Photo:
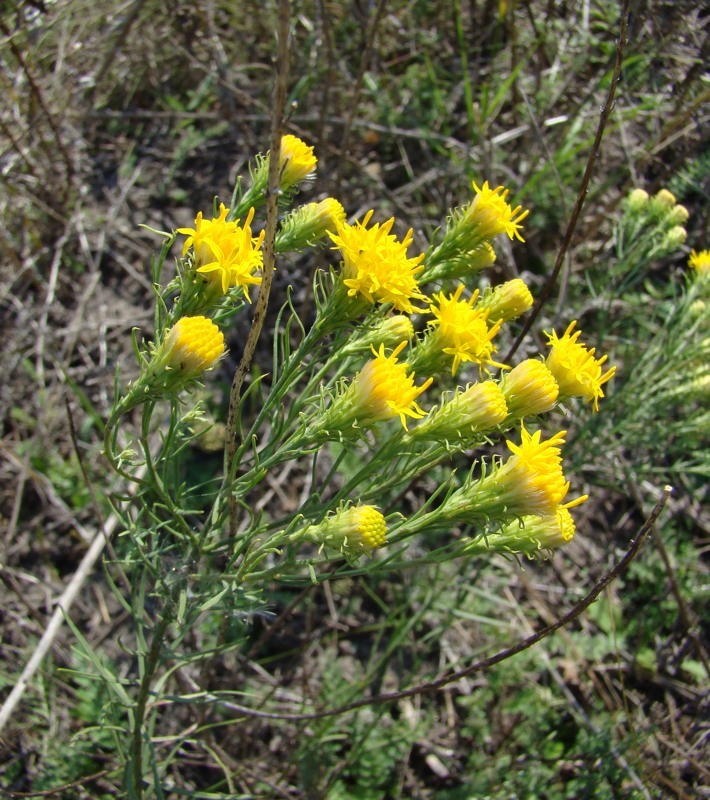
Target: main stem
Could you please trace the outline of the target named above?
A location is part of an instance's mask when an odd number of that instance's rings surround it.
[[[166,631],[173,618],[173,599],[171,594],[164,609],[163,614],[153,632],[153,636],[144,667],[144,671],[134,712],[133,729],[130,750],[131,780],[135,797],[139,800],[143,799],[143,731],[147,704],[153,679],[159,660]]]

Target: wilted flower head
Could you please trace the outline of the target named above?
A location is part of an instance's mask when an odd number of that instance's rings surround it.
[[[527,359],[519,364],[501,378],[500,385],[507,404],[510,418],[521,418],[527,416],[533,416],[545,413],[553,408],[559,395],[559,388],[553,375],[544,362],[534,359]]]
[[[233,286],[241,287],[249,300],[248,285],[260,285],[262,278],[253,274],[263,266],[263,255],[261,249],[264,237],[263,231],[256,237],[252,236],[251,226],[254,216],[254,208],[250,209],[243,225],[239,226],[239,220],[233,221],[226,220],[230,210],[220,203],[220,212],[218,217],[206,221],[203,217],[202,212],[198,212],[194,228],[179,228],[178,232],[187,237],[183,246],[183,256],[192,247],[194,255],[194,265],[197,273],[203,275],[217,294],[224,294]]]
[[[594,347],[590,350],[583,344],[577,341],[582,331],[572,332],[577,324],[574,320],[568,327],[562,337],[558,337],[555,331],[546,334],[551,351],[545,362],[558,384],[561,398],[582,397],[592,403],[595,411],[598,411],[598,400],[604,396],[601,386],[611,379],[616,371],[616,367],[612,367],[602,374],[602,365],[607,361],[607,356],[596,359]]]
[[[324,546],[341,551],[345,555],[368,554],[386,544],[387,528],[385,518],[376,507],[368,505],[358,505],[340,509],[330,514],[320,523],[308,526],[304,531],[294,534],[291,538],[298,539],[305,538]]]
[[[488,324],[500,321],[506,321],[517,318],[527,311],[533,304],[533,297],[523,279],[517,278],[506,282],[485,293],[478,303],[478,308],[488,311]]]
[[[399,311],[413,313],[415,309],[411,301],[426,299],[420,290],[415,276],[424,268],[420,266],[424,254],[409,259],[405,253],[413,240],[411,228],[401,243],[390,231],[394,223],[394,217],[381,225],[377,223],[367,228],[374,212],[370,210],[363,220],[352,225],[344,222],[338,225],[336,234],[329,233],[330,237],[343,256],[342,280],[350,297],[361,297],[371,304],[377,302],[391,304]]]

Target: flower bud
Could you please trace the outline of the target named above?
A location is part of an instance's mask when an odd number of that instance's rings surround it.
[[[519,364],[501,378],[500,385],[508,407],[508,419],[515,419],[543,414],[550,410],[555,406],[559,393],[559,388],[552,373],[544,362],[534,359],[528,359]]]
[[[426,419],[415,427],[410,434],[410,438],[427,441],[467,442],[475,435],[487,432],[497,427],[507,417],[507,408],[504,396],[499,387],[493,380],[471,385],[431,412]]]
[[[506,321],[517,318],[527,311],[533,304],[533,297],[524,281],[520,277],[506,282],[485,293],[478,303],[479,309],[488,311],[488,323],[491,324],[500,321]]]
[[[646,208],[649,202],[649,193],[640,188],[635,188],[629,193],[626,203],[629,211],[636,213]]]
[[[359,505],[341,509],[329,515],[320,523],[308,526],[305,530],[292,534],[291,538],[295,540],[308,539],[320,545],[339,551],[345,555],[371,554],[374,550],[383,547],[386,543],[387,525],[384,517],[376,507],[368,505]]]

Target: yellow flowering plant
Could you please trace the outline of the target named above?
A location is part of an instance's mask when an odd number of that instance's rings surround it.
[[[140,375],[116,399],[103,442],[109,464],[135,490],[115,496],[125,526],[126,562],[136,574],[130,599],[142,637],[152,640],[143,664],[129,749],[133,779],[147,768],[145,732],[156,709],[145,704],[162,664],[158,654],[175,648],[191,624],[205,613],[249,614],[263,602],[269,582],[318,582],[327,576],[389,563],[388,551],[396,547],[398,565],[407,562],[409,544],[416,540],[419,559],[471,558],[493,552],[529,557],[543,556],[572,539],[575,527],[569,510],[587,498],[569,501],[570,484],[563,466],[563,432],[544,437],[540,418],[553,411],[559,400],[583,397],[596,412],[615,367],[602,371],[606,358],[585,347],[573,321],[562,336],[548,334],[550,353],[505,364],[500,343],[533,302],[529,287],[519,278],[483,290],[476,275],[494,262],[496,236],[520,242],[527,211],[508,202],[509,190],[474,181],[472,200],[450,214],[444,230],[424,253],[416,247],[414,234],[392,217],[380,221],[374,209],[351,221],[339,199],[297,204],[298,187],[313,180],[317,161],[311,146],[291,135],[283,138],[278,169],[280,215],[269,243],[265,210],[270,155],[258,156],[251,167],[252,185],[244,191],[240,180],[229,205],[216,203],[211,217],[198,211],[192,223],[168,233],[153,269],[156,303],[153,337],[133,335]],[[276,270],[290,253],[307,254],[317,248],[332,258],[330,268],[315,271],[311,316],[303,320],[288,297],[271,332],[274,356],[266,374],[254,372],[243,393],[244,356],[227,400],[215,387],[244,349],[254,352],[255,342],[241,342],[232,325],[236,315],[252,313],[263,320],[269,285],[266,251],[277,256]],[[221,468],[208,474],[186,470],[192,444],[209,432],[204,397],[216,422],[212,431],[225,442]],[[306,489],[275,507],[263,499],[282,468],[312,475]],[[439,485],[415,512],[405,515],[398,501],[409,486],[434,477]],[[159,598],[158,624],[148,620],[145,597]],[[238,647],[218,634],[205,652]],[[170,249],[179,242],[174,274],[165,280]],[[503,440],[511,454],[505,460],[489,448]],[[463,453],[474,466],[458,471]]]

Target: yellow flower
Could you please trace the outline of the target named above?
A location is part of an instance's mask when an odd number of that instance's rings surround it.
[[[667,224],[681,226],[689,220],[689,212],[685,206],[679,204],[671,208],[666,218]]]
[[[557,401],[559,390],[556,380],[551,372],[544,362],[533,359],[527,359],[519,364],[501,378],[501,388],[508,407],[509,418],[518,418],[542,414],[552,409]]]
[[[254,216],[254,208],[250,209],[243,226],[239,227],[239,220],[227,221],[229,210],[221,203],[219,217],[206,221],[200,211],[195,220],[195,228],[179,228],[178,232],[188,237],[183,246],[183,257],[192,246],[196,272],[204,276],[215,292],[225,294],[231,286],[241,287],[249,300],[248,285],[260,285],[262,278],[253,274],[263,266],[263,255],[261,249],[264,237],[263,231],[256,237],[252,237],[251,226]]]
[[[384,517],[376,507],[368,505],[359,505],[340,509],[326,517],[321,523],[309,526],[304,530],[294,534],[290,537],[295,540],[306,538],[323,546],[339,550],[345,555],[369,554],[376,549],[383,547],[386,543],[387,525]]]
[[[324,237],[329,232],[335,232],[338,226],[345,221],[345,212],[342,205],[335,199],[330,197],[319,202],[315,202],[304,205],[291,212],[283,221],[280,230],[277,235],[275,246],[276,252],[295,252],[313,244]]]
[[[494,189],[490,188],[487,180],[480,189],[474,181],[473,188],[476,192],[476,196],[464,212],[464,217],[466,224],[477,229],[483,239],[489,240],[502,233],[507,234],[510,239],[516,238],[521,241],[525,241],[519,231],[523,228],[521,223],[529,214],[528,210],[523,211],[521,205],[513,209],[506,200],[509,190],[500,185]]]
[[[436,331],[431,344],[447,355],[453,356],[452,375],[456,373],[461,362],[474,362],[483,370],[490,366],[505,367],[492,359],[492,355],[497,349],[492,341],[502,325],[501,319],[489,327],[488,320],[488,311],[472,307],[478,298],[477,289],[468,301],[460,300],[465,286],[461,283],[454,293],[447,298],[443,292],[435,295],[430,306],[431,313],[435,316],[435,320],[429,323]]]
[[[528,287],[522,279],[516,278],[500,285],[485,294],[478,303],[479,308],[488,310],[488,322],[506,321],[517,318],[527,311],[533,304],[533,298]]]
[[[398,363],[398,356],[406,346],[407,342],[401,342],[390,356],[386,355],[384,345],[380,345],[379,350],[371,349],[376,358],[369,360],[346,389],[339,394],[328,408],[311,423],[307,431],[307,437],[316,439],[325,434],[327,438],[332,438],[335,432],[351,434],[361,427],[370,427],[378,422],[390,420],[399,417],[405,430],[407,417],[419,419],[426,415],[415,400],[434,382],[429,378],[420,387],[414,386],[414,373],[407,374],[407,363]]]
[[[488,474],[476,482],[468,482],[448,497],[438,513],[451,522],[469,522],[480,518],[497,519],[504,517],[534,515],[543,516],[555,514],[567,494],[570,485],[563,475],[560,447],[564,442],[564,431],[543,442],[540,430],[531,435],[522,426],[520,446],[508,440],[507,445],[512,454],[505,463],[498,465]],[[570,508],[587,500],[586,495],[567,503],[563,507]]]
[[[316,168],[317,159],[313,152],[313,147],[307,145],[299,138],[291,134],[287,134],[281,138],[280,171],[281,176],[280,183],[282,190],[286,190],[310,177]]]
[[[594,358],[595,348],[590,350],[583,344],[578,342],[581,331],[572,334],[577,322],[573,320],[562,337],[558,337],[555,331],[546,334],[551,351],[545,362],[558,384],[560,398],[581,397],[591,402],[595,411],[598,411],[598,400],[604,396],[601,386],[611,379],[616,371],[616,367],[612,367],[602,374],[602,365],[607,361],[607,355],[598,359]]]
[[[574,520],[567,507],[559,507],[554,514],[543,516],[527,516],[519,520],[510,522],[499,531],[492,533],[486,537],[486,544],[489,549],[500,552],[522,553],[531,558],[562,546],[573,540],[576,531]]]
[[[398,363],[398,355],[406,346],[406,342],[401,342],[395,349],[390,356],[386,356],[383,344],[377,352],[373,347],[373,353],[376,357],[367,363],[356,377],[351,387],[355,406],[361,413],[363,418],[376,421],[391,419],[398,416],[406,430],[406,418],[420,419],[426,414],[415,401],[433,382],[432,378],[427,379],[419,388],[414,385],[414,373],[407,375],[407,363]]]
[[[176,322],[166,335],[161,349],[165,355],[165,364],[169,369],[177,370],[185,377],[195,377],[214,366],[224,353],[224,336],[217,326],[210,320],[201,315],[193,317],[183,317]]]
[[[149,401],[156,401],[172,396],[189,387],[206,371],[214,367],[225,352],[224,337],[217,325],[203,316],[186,316],[180,318],[167,332],[160,345],[151,347],[151,357],[143,362],[140,376],[131,386],[112,413],[112,420]]]
[[[676,203],[676,198],[671,192],[665,189],[661,189],[653,198],[654,204],[661,208],[671,209]]]
[[[521,430],[521,442],[519,446],[509,441],[505,442],[512,454],[505,463],[483,481],[489,481],[495,486],[500,494],[499,500],[506,497],[509,513],[543,515],[555,513],[567,494],[570,486],[563,473],[560,447],[564,442],[565,431],[561,431],[546,441],[542,441],[540,429],[531,435],[523,426]],[[586,495],[564,505],[565,508],[576,506],[587,499]]]
[[[679,225],[677,225],[672,227],[666,232],[664,240],[664,245],[667,250],[674,250],[684,243],[687,237],[687,232],[685,228]]]
[[[702,250],[698,253],[694,248],[689,255],[688,266],[693,269],[699,274],[705,274],[710,273],[710,250]]]
[[[407,259],[406,250],[413,240],[411,228],[401,243],[390,232],[394,222],[394,217],[381,225],[377,223],[367,228],[374,212],[369,211],[361,223],[357,222],[353,225],[344,222],[338,226],[335,234],[329,233],[330,237],[343,256],[342,279],[350,297],[360,296],[372,304],[376,302],[391,304],[399,311],[414,313],[412,299],[424,300],[425,296],[421,292],[415,277],[423,268],[420,264],[424,254]]]
[[[476,435],[492,430],[505,420],[508,413],[506,402],[500,387],[494,381],[486,381],[471,385],[434,410],[409,434],[409,438],[429,441],[466,442]]]
[[[649,199],[649,193],[640,188],[635,188],[630,193],[627,199],[627,205],[630,211],[635,212],[641,211],[643,209],[648,205]]]

